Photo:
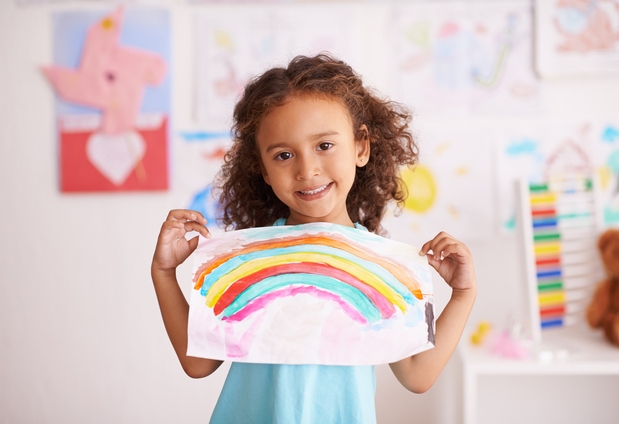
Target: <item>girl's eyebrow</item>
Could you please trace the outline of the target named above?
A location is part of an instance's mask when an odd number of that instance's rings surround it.
[[[325,136],[336,135],[340,134],[336,131],[332,130],[327,130],[329,131],[322,132],[311,136],[311,138],[316,139],[318,139]]]
[[[267,153],[272,150],[278,148],[283,148],[287,147],[287,144],[283,143],[274,143],[276,144],[272,144],[267,147],[265,152],[267,152]]]
[[[315,140],[327,136],[335,135],[339,135],[339,132],[332,130],[328,130],[330,131],[326,131],[319,133],[310,136],[310,138]],[[267,153],[272,150],[278,148],[285,148],[289,146],[285,143],[276,143],[268,146],[265,151]]]

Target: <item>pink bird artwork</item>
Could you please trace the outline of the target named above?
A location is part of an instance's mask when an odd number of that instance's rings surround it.
[[[55,65],[42,67],[42,71],[54,88],[58,97],[66,102],[99,110],[95,115],[59,115],[61,175],[61,190],[66,191],[109,191],[167,189],[167,118],[165,113],[145,115],[141,113],[145,92],[148,86],[163,86],[167,71],[166,58],[157,51],[145,50],[120,44],[125,14],[123,7],[119,7],[87,27],[83,46],[78,52],[79,62],[77,68]],[[152,16],[141,12],[140,17]],[[74,13],[74,18],[79,19],[79,13]]]
[[[166,64],[163,58],[154,53],[120,45],[119,41],[123,17],[123,8],[119,8],[89,28],[86,38],[79,67],[74,69],[57,66],[43,67],[43,71],[54,87],[58,95],[67,101],[100,109],[102,110],[101,133],[116,134],[131,130],[134,126],[139,112],[146,85],[159,85],[166,75]]]

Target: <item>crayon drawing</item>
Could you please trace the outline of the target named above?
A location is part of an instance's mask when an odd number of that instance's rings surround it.
[[[484,114],[513,113],[532,114],[539,108],[540,86],[533,72],[531,41],[531,11],[529,5],[518,2],[454,2],[448,5],[426,2],[401,2],[394,6],[388,35],[391,41],[391,92],[398,94],[396,100],[412,105],[420,114],[457,114],[480,113]]]
[[[494,231],[490,223],[495,219],[492,187],[492,160],[489,133],[452,126],[450,129],[424,128],[422,135],[417,138],[420,148],[419,163],[412,169],[402,169],[401,176],[408,189],[408,197],[401,212],[389,211],[383,220],[385,228],[393,238],[401,242],[419,244],[431,239],[440,231],[456,234],[463,240],[481,240],[490,238]],[[475,201],[470,201],[473,194]]]
[[[609,123],[605,123],[598,128],[595,149],[596,180],[597,184],[596,187],[599,198],[600,215],[603,227],[619,227],[619,125]]]
[[[545,77],[565,75],[597,75],[601,74],[614,75],[619,71],[619,0],[600,1],[596,0],[536,0],[536,66],[539,73]]]
[[[349,6],[334,4],[244,4],[242,8],[214,9],[196,15],[195,36],[197,76],[197,117],[202,123],[213,124],[226,123],[231,115],[233,108],[247,81],[272,66],[285,64],[294,56],[299,54],[312,55],[326,50],[349,63],[354,63],[353,45],[354,35],[353,21]]]
[[[600,228],[619,225],[619,126],[613,121],[604,122],[600,118],[568,125],[563,122],[553,122],[513,133],[496,144],[497,202],[501,232],[506,235],[513,234],[515,227],[516,208],[515,203],[515,182],[522,179],[532,184],[539,184],[550,180],[553,175],[566,173],[584,175],[592,179]]]
[[[219,219],[223,216],[221,207],[215,187],[214,180],[224,161],[224,157],[231,145],[230,132],[221,130],[215,131],[199,130],[201,131],[183,131],[178,133],[176,138],[179,142],[176,153],[178,160],[185,165],[176,171],[177,193],[181,196],[187,208],[198,211],[207,219],[210,232],[221,230]]]
[[[434,312],[430,269],[425,258],[420,256],[412,246],[389,240],[365,231],[328,223],[314,223],[305,225],[258,228],[217,234],[211,239],[202,239],[194,255],[193,287],[190,305],[188,355],[243,362],[300,364],[353,365],[391,363],[434,346]]]

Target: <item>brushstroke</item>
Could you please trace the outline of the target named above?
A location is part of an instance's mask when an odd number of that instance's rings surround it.
[[[350,318],[362,324],[374,323],[380,320],[380,314],[372,303],[360,293],[340,284],[329,277],[313,276],[313,286],[304,285],[294,286],[297,281],[294,275],[280,275],[265,279],[259,284],[253,286],[236,299],[223,313],[223,319],[232,322],[242,321],[253,313],[264,308],[273,301],[285,297],[294,296],[301,293],[310,294],[320,298],[335,301]]]
[[[213,307],[213,311],[215,315],[220,315],[237,297],[251,286],[267,278],[284,274],[294,274],[298,276],[298,281],[311,281],[314,275],[322,275],[327,276],[345,283],[361,291],[374,305],[379,312],[382,318],[387,319],[395,313],[395,309],[393,305],[373,287],[360,280],[354,276],[342,270],[327,264],[321,263],[299,262],[301,263],[293,263],[283,264],[263,269],[238,280],[234,283],[226,290]],[[308,277],[302,280],[301,276]]]

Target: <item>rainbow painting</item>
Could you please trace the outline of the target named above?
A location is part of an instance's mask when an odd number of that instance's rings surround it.
[[[210,239],[201,239],[194,256],[194,264],[190,304],[188,354],[192,356],[243,362],[294,364],[364,365],[394,362],[434,346],[434,313],[431,272],[426,260],[413,246],[391,240],[360,229],[327,223],[313,223],[304,225],[264,227],[216,234]]]

